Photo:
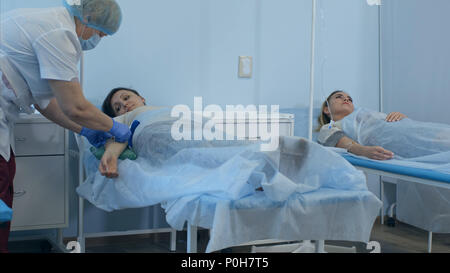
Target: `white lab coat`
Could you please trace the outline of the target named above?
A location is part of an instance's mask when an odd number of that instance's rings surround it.
[[[0,55],[6,56],[6,60],[0,68],[7,77],[14,90],[8,89],[4,83],[0,83],[0,107],[0,155],[8,161],[10,157],[10,147],[13,142],[11,130],[12,131],[14,120],[18,113],[18,106],[22,106],[20,110],[27,112],[27,106],[37,103],[42,108],[46,108],[53,97],[53,93],[47,80],[57,80],[70,81],[79,77],[78,65],[82,51],[76,31],[76,27],[74,19],[64,7],[58,8],[35,9],[19,9],[8,12],[0,16]]]
[[[8,111],[4,110],[7,106],[7,103],[5,99],[1,96],[0,97],[0,156],[1,156],[7,161],[9,161],[10,157],[10,147],[12,146],[13,142],[13,121],[10,121],[10,118],[7,118],[6,114],[7,116]],[[14,146],[13,149],[14,151]]]

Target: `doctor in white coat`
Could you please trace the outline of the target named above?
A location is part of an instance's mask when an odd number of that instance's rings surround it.
[[[78,64],[83,50],[89,50],[95,47],[103,37],[114,34],[119,28],[122,18],[121,10],[115,0],[63,0],[64,7],[40,9],[19,9],[8,12],[0,16],[0,146],[0,198],[11,208],[13,201],[13,179],[15,175],[15,161],[12,146],[12,132],[14,122],[20,112],[33,113],[31,105],[50,120],[87,138],[92,145],[99,147],[112,137],[119,142],[127,142],[131,134],[128,126],[114,121],[85,99],[79,80]],[[8,251],[7,245],[10,229],[10,223],[0,226],[0,253]]]

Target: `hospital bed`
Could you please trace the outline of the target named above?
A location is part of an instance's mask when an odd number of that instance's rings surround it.
[[[157,228],[141,230],[118,231],[112,232],[86,233],[84,229],[84,214],[85,210],[84,205],[84,199],[79,195],[78,206],[78,229],[77,242],[79,243],[80,251],[84,253],[85,251],[85,244],[86,238],[91,238],[111,236],[134,235],[140,234],[161,233],[170,233],[170,251],[176,251],[176,230],[172,228]],[[87,151],[86,147],[90,145],[81,137],[77,134],[74,134],[76,145],[75,149],[71,148],[70,151],[71,155],[78,158],[78,164],[79,186],[86,180],[86,176],[83,159]],[[188,224],[187,229],[188,240],[187,241],[187,253],[193,253],[197,252],[197,226],[195,226]],[[294,124],[293,123],[294,115],[285,115],[280,118],[286,122],[279,130],[284,134],[289,135],[293,135]],[[258,122],[257,121],[248,119],[244,121],[239,119],[234,122],[239,123],[247,122],[247,124]],[[158,207],[153,205],[153,214],[155,215],[159,213]],[[266,240],[261,243],[270,243],[279,242],[278,240]],[[244,128],[248,131],[248,125]]]
[[[346,250],[325,245],[325,240],[331,240],[368,242],[373,223],[381,205],[379,200],[369,192],[355,194],[350,191],[326,190],[320,193],[314,192],[298,195],[290,201],[305,204],[315,204],[309,206],[307,213],[297,205],[284,207],[265,202],[262,198],[263,194],[256,195],[224,204],[220,204],[228,214],[216,219],[213,226],[205,227],[202,223],[201,214],[210,209],[212,214],[217,213],[218,202],[213,198],[203,197],[199,199],[194,208],[187,208],[194,216],[194,222],[186,222],[187,236],[187,253],[197,253],[197,231],[199,227],[210,229],[210,238],[207,253],[234,246],[255,245],[304,241],[303,243],[289,244],[281,250],[291,249],[295,252],[301,252],[306,249],[313,252],[338,251],[344,252]],[[84,230],[84,199],[79,196],[78,234],[77,239],[81,246],[81,252],[85,252],[85,238],[93,237],[97,234],[89,235]],[[162,229],[106,233],[106,236],[137,234],[157,232],[171,232],[171,250],[175,252],[176,232],[174,228]],[[76,135],[78,145],[80,186],[84,181],[85,177],[83,159],[86,143]],[[281,114],[280,123],[285,122],[287,127],[280,126],[281,134],[294,135],[293,114]],[[254,226],[251,219],[271,219],[262,225]],[[289,216],[290,222],[279,217],[281,209],[285,215]],[[321,224],[322,229],[309,225],[311,221]],[[333,217],[327,217],[324,211],[333,211]],[[250,119],[235,122],[252,123]],[[222,237],[227,237],[227,242],[223,243]],[[267,234],[278,234],[269,238]],[[349,215],[360,215],[357,217],[349,217]],[[310,240],[314,240],[316,244],[312,245]],[[344,236],[342,230],[348,230]],[[258,250],[254,246],[253,250]],[[355,252],[353,247],[351,252]]]
[[[384,183],[392,183],[403,186],[401,190],[397,189],[397,203],[392,204],[389,209],[389,216],[393,218],[393,209],[397,206],[402,206],[402,211],[414,211],[414,213],[420,213],[414,209],[414,203],[422,202],[420,191],[425,191],[435,187],[441,191],[450,191],[450,173],[422,168],[411,167],[406,165],[402,165],[397,161],[376,161],[343,152],[342,156],[357,168],[363,171],[367,174],[372,174],[380,176],[380,191],[381,201],[383,201],[384,191]],[[432,249],[432,239],[433,229],[437,229],[433,225],[439,224],[435,221],[441,221],[449,222],[450,214],[447,208],[446,215],[429,215],[430,219],[426,219],[425,215],[420,216],[420,220],[415,219],[409,220],[411,217],[399,215],[399,211],[397,211],[397,219],[403,222],[408,223],[428,231],[428,252],[431,253]],[[420,192],[416,202],[412,201],[413,207],[411,204],[403,205],[400,202],[409,196],[405,195],[412,190],[408,186],[421,187],[413,190]],[[383,225],[385,211],[381,209],[381,222]],[[382,178],[392,178],[386,181]],[[444,204],[448,209],[450,204]],[[447,234],[449,231],[444,230]],[[444,231],[441,228],[440,232]]]

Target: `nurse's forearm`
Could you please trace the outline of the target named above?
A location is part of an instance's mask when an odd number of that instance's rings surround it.
[[[70,82],[49,80],[49,83],[54,93],[59,106],[64,114],[70,119],[81,126],[96,130],[108,132],[113,127],[113,120],[102,112],[85,98],[82,92],[81,87],[78,81],[74,81]]]
[[[67,117],[62,111],[58,105],[56,99],[52,99],[49,105],[45,109],[41,109],[38,105],[34,105],[35,107],[43,116],[59,125],[76,133],[80,133],[82,128],[80,125],[74,122]]]

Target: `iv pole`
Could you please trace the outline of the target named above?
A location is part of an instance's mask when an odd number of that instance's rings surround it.
[[[381,12],[381,0],[378,6],[378,27],[379,55],[379,110],[380,112],[384,112],[384,107],[383,103],[384,95],[383,81],[382,58],[382,33]]]
[[[314,95],[315,81],[314,83],[315,75],[315,33],[316,11],[316,0],[312,0],[312,21],[311,42],[311,54],[310,75],[310,96],[309,123],[309,140],[312,141],[313,125],[313,111]]]
[[[313,125],[313,109],[315,86],[315,55],[316,33],[315,35],[316,27],[316,0],[312,0],[312,20],[311,43],[311,53],[310,76],[310,93],[309,126],[309,140],[312,141]],[[368,5],[374,5],[374,4],[378,6],[378,25],[379,57],[379,103],[380,111],[383,112],[383,96],[382,65],[381,52],[382,54],[381,41],[381,0],[367,0]],[[301,252],[301,250],[307,248],[311,248],[315,249],[315,252],[324,252],[325,245],[323,240],[317,240],[315,243],[315,248],[312,244],[310,240],[305,240],[302,246],[294,252]]]

